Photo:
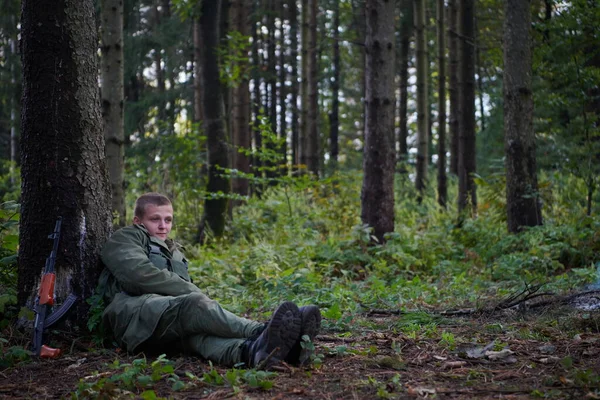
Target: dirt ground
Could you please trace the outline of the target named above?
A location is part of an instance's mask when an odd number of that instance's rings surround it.
[[[266,390],[253,388],[244,383],[236,385],[208,383],[202,376],[210,370],[224,376],[228,369],[213,366],[194,357],[174,356],[168,357],[174,364],[174,374],[186,387],[177,391],[172,391],[172,382],[165,378],[157,380],[152,387],[157,397],[177,399],[374,399],[434,398],[439,399],[518,399],[541,398],[570,399],[600,399],[600,336],[596,317],[587,313],[575,312],[566,317],[547,318],[542,322],[540,315],[518,316],[454,317],[442,319],[431,332],[420,331],[416,334],[401,333],[397,326],[403,315],[370,315],[357,322],[352,336],[343,337],[333,329],[325,329],[316,341],[316,353],[324,358],[321,365],[301,368],[282,365],[272,379],[273,387]],[[114,349],[86,351],[86,344],[79,340],[72,342],[64,337],[65,354],[57,360],[34,360],[0,371],[0,399],[49,399],[74,398],[80,383],[89,384],[105,379],[90,398],[139,398],[144,389],[123,390],[117,378],[115,386],[106,383],[123,371],[108,367],[117,360],[123,365],[141,357],[121,354]]]

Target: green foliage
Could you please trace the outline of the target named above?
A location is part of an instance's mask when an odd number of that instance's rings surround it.
[[[250,67],[248,57],[248,52],[250,47],[249,36],[245,36],[237,31],[229,31],[218,50],[220,67],[219,71],[221,82],[228,87],[237,87],[241,81],[249,79],[249,71]]]
[[[19,204],[13,201],[10,201],[0,204],[0,332],[10,324],[16,317],[18,312],[17,305],[17,258],[18,236]]]
[[[18,364],[30,360],[31,352],[26,350],[21,346],[8,346],[9,341],[1,337],[0,338],[0,369],[9,368],[13,367]]]
[[[174,372],[174,364],[163,355],[154,360],[150,364],[146,358],[135,359],[130,363],[122,363],[117,359],[107,367],[115,372],[109,377],[103,377],[96,381],[87,381],[81,380],[76,391],[70,394],[72,399],[84,399],[111,398],[118,396],[124,398],[134,398],[137,396],[147,399],[156,399],[156,395],[152,389],[159,381],[166,380],[172,383],[172,390],[177,390],[182,388],[180,378]]]

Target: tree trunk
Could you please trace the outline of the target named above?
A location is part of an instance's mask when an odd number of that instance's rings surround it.
[[[308,130],[309,126],[308,117],[309,97],[308,93],[309,69],[309,56],[308,52],[309,46],[309,22],[308,2],[302,2],[301,17],[301,84],[300,88],[301,100],[301,107],[300,138],[299,143],[300,163],[307,168],[308,160]]]
[[[351,0],[351,3],[353,19],[352,24],[357,36],[357,42],[363,44],[366,40],[366,22],[365,0]],[[366,65],[366,52],[364,46],[359,46],[359,52],[360,56],[359,63],[364,68],[360,68],[359,83],[360,88],[359,93],[364,94],[366,91],[366,79],[364,67]],[[358,125],[359,124],[364,121],[366,105],[363,102],[362,107],[361,117],[358,122],[357,130],[362,134],[360,138],[364,144],[365,139],[365,126]],[[357,101],[364,101],[360,97]]]
[[[233,156],[233,168],[245,174],[250,173],[250,163],[247,151],[251,149],[250,114],[250,103],[249,80],[243,75],[238,85],[233,88],[231,108],[232,120]],[[243,0],[233,0],[231,6],[232,28],[244,36],[249,36],[250,31],[249,26],[247,1]],[[249,192],[249,184],[247,178],[235,177],[232,181],[232,189],[233,193],[243,196],[248,196]],[[242,152],[237,150],[245,150]]]
[[[286,48],[286,41],[285,10],[285,1],[280,1],[278,10],[280,18],[279,37],[279,107],[279,119],[280,123],[279,136],[281,140],[281,144],[278,151],[281,156],[280,168],[279,175],[287,175],[287,105],[287,88],[286,83],[288,79],[286,64],[287,59]]]
[[[19,303],[32,307],[37,293],[36,287],[52,247],[52,241],[48,239],[58,217],[62,216],[62,229],[56,263],[55,297],[58,304],[72,291],[80,300],[72,319],[84,327],[87,317],[87,306],[84,300],[92,294],[102,267],[98,255],[112,227],[110,208],[110,189],[104,155],[104,142],[98,85],[97,34],[93,1],[47,2],[43,5],[27,0],[22,3],[21,40],[23,69],[22,122],[23,132],[21,145],[22,177],[18,293]]]
[[[449,125],[450,147],[450,172],[458,177],[458,153],[459,133],[458,129],[459,113],[460,108],[459,103],[458,73],[459,63],[457,26],[458,20],[458,0],[448,0],[448,26],[449,80],[449,94],[450,106]]]
[[[104,122],[104,127],[106,163],[108,168],[112,194],[112,210],[117,226],[126,226],[126,211],[124,185],[124,94],[123,43],[123,0],[103,0],[101,7],[102,34],[101,38],[102,42],[101,73],[102,114]]]
[[[393,126],[394,76],[394,2],[382,0],[366,0],[367,33],[365,45],[366,55],[366,92],[365,141],[363,167],[364,174],[361,197],[361,221],[373,228],[373,235],[383,244],[385,234],[394,230],[394,132]]]
[[[154,0],[155,4],[153,6],[153,23],[152,27],[156,46],[153,50],[154,67],[158,93],[158,127],[159,131],[163,131],[166,118],[167,112],[166,90],[165,77],[163,67],[162,49],[160,45],[160,35],[161,13],[158,7],[159,0]]]
[[[276,69],[277,63],[276,55],[275,30],[276,9],[274,0],[267,0],[267,11],[266,15],[267,19],[266,27],[268,31],[267,38],[267,68],[268,106],[264,108],[268,111],[269,124],[273,134],[277,135],[278,131],[277,120],[277,73]],[[277,160],[271,159],[267,163],[269,168],[266,170],[268,178],[274,178],[279,175],[277,169]],[[274,141],[270,140],[265,143],[268,150],[276,154],[278,150]],[[277,181],[273,179],[269,183],[273,186]]]
[[[472,216],[476,216],[477,208],[476,188],[473,175],[476,171],[475,122],[475,81],[474,73],[475,65],[474,34],[474,0],[461,0],[461,6],[459,12],[460,32],[459,88],[460,109],[459,130],[459,158],[458,162],[459,180],[458,209],[462,216],[463,212],[468,211]]]
[[[298,65],[297,61],[298,53],[298,9],[296,0],[290,0],[288,4],[290,16],[290,35],[291,55],[290,59],[291,65],[290,77],[291,83],[291,97],[290,101],[291,109],[291,158],[294,171],[295,170],[300,161],[299,160],[299,118],[300,118],[297,101],[298,102],[299,87],[298,80]]]
[[[531,39],[530,27],[531,23],[530,0],[507,0],[505,4],[504,37],[504,113],[507,213],[508,232],[515,233],[521,231],[524,227],[542,225],[541,205],[538,192],[536,168],[535,137],[533,125],[532,62]]]
[[[445,15],[445,11],[444,0],[437,0],[437,18],[438,74],[438,159],[437,163],[438,171],[438,204],[445,209],[447,204],[447,187],[446,164],[446,86],[445,63],[446,46],[445,39],[446,34],[444,21]]]
[[[416,172],[415,186],[419,194],[419,201],[422,197],[427,184],[428,154],[428,145],[429,147],[428,134],[428,84],[427,71],[428,73],[426,34],[425,29],[425,0],[414,0],[413,4],[414,8],[416,45],[417,95],[417,149]]]
[[[399,72],[399,125],[399,157],[400,161],[407,161],[408,157],[408,146],[407,142],[408,136],[408,68],[410,56],[410,40],[413,33],[414,20],[413,11],[413,0],[403,0],[402,5],[402,13],[400,31],[400,44],[399,55],[400,59]]]
[[[333,173],[337,168],[339,149],[338,141],[339,133],[339,101],[340,79],[340,57],[339,36],[340,14],[339,3],[336,1],[333,6],[333,24],[332,28],[333,32],[333,57],[332,61],[333,67],[333,78],[331,83],[332,99],[330,118],[330,133],[329,154],[331,167],[329,171]]]
[[[317,0],[308,0],[308,16],[309,22],[308,45],[308,113],[307,118],[308,125],[307,132],[308,136],[307,143],[308,147],[307,152],[307,167],[310,172],[316,176],[319,176],[320,162],[319,114],[318,97],[318,84],[317,29],[317,15],[318,9]]]
[[[197,123],[204,120],[203,109],[203,98],[202,73],[202,53],[203,45],[201,37],[201,32],[199,20],[195,16],[193,23],[193,37],[194,59],[194,122]]]
[[[207,136],[209,172],[207,188],[208,196],[205,201],[204,217],[212,232],[217,237],[221,237],[224,231],[227,208],[227,199],[222,195],[227,195],[230,191],[230,182],[228,178],[222,175],[222,168],[229,168],[229,148],[224,124],[223,103],[223,93],[219,77],[217,53],[218,48],[220,0],[202,2],[202,13],[200,18],[201,34],[204,45],[203,62],[204,112],[205,118],[204,122],[205,132]],[[215,199],[210,195],[216,195]]]
[[[262,65],[259,52],[260,44],[260,39],[259,34],[261,25],[260,22],[260,0],[253,0],[252,27],[252,44],[253,82],[253,94],[252,107],[254,118],[253,123],[254,147],[258,153],[262,148],[262,138],[259,126],[260,126],[261,106],[262,102],[260,89],[261,83],[261,72]],[[252,168],[256,177],[262,177],[262,161],[256,154],[252,159]],[[259,197],[262,192],[262,183],[256,183],[252,189]]]

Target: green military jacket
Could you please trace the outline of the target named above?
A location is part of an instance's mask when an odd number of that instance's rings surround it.
[[[114,336],[121,346],[132,352],[152,335],[162,315],[176,297],[200,291],[200,289],[192,283],[187,270],[187,262],[182,254],[170,240],[166,242],[151,236],[143,225],[133,225],[121,229],[114,233],[104,246],[101,255],[105,268],[100,277],[99,289],[107,306],[103,314],[104,325],[111,329]]]

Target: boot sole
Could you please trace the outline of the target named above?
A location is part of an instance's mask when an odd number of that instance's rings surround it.
[[[308,306],[306,313],[301,314],[302,318],[302,327],[300,335],[301,341],[304,335],[309,335],[310,340],[314,345],[314,339],[318,333],[320,329],[321,323],[321,315],[318,307]],[[301,348],[299,357],[299,361],[300,365],[305,364],[310,358],[314,351],[311,349],[304,348],[299,344],[298,344]]]
[[[291,302],[284,302],[274,312],[266,329],[268,341],[266,347],[263,352],[255,357],[254,363],[257,367],[273,350],[277,349],[267,363],[264,369],[268,369],[285,358],[300,336],[302,322],[300,312],[297,306]]]

